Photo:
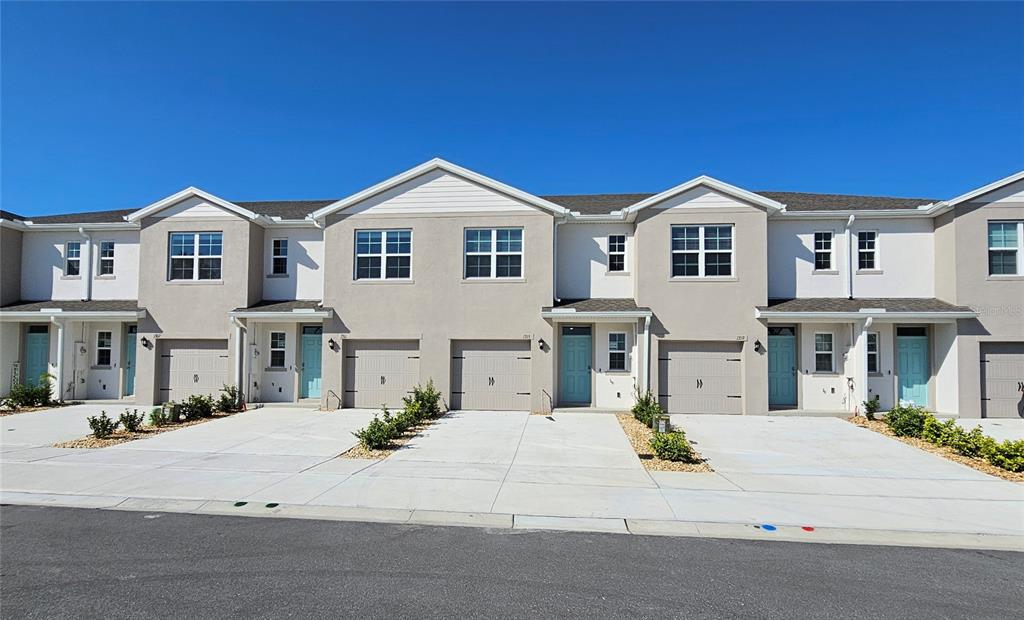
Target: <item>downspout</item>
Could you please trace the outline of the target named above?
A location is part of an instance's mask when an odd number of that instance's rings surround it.
[[[552,262],[553,268],[553,286],[552,295],[553,305],[558,302],[558,227],[566,222],[564,218],[555,218],[553,232],[553,258]]]
[[[92,279],[92,258],[93,254],[92,245],[92,238],[90,234],[85,231],[84,227],[79,227],[78,232],[85,240],[86,252],[86,256],[81,257],[81,261],[85,267],[83,275],[84,283],[84,296],[81,301],[87,301],[91,300]]]
[[[845,230],[845,242],[847,251],[846,272],[846,291],[848,299],[853,299],[853,260],[855,256],[852,246],[852,227],[855,221],[855,215],[851,214],[847,222]]]
[[[64,323],[57,321],[56,317],[51,316],[51,322],[57,329],[57,353],[55,382],[57,390],[57,398],[59,402],[64,400],[63,372],[64,362]]]

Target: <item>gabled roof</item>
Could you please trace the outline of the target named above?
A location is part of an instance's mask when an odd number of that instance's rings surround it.
[[[784,210],[785,206],[781,203],[761,195],[729,184],[705,175],[701,175],[686,182],[659,193],[653,195],[634,204],[625,209],[626,214],[632,214],[650,206],[657,204],[690,190],[702,186],[710,188],[716,191],[753,204],[764,207],[771,212]]]
[[[190,197],[199,197],[220,207],[250,220],[254,220],[260,217],[257,213],[226,200],[194,187],[188,187],[174,194],[131,213],[124,218],[130,222],[137,222],[146,217],[150,216],[183,200]]]
[[[774,192],[758,191],[757,194],[785,204],[787,212],[808,211],[865,211],[888,210],[914,210],[921,206],[932,203],[935,199],[851,195],[839,194],[828,194],[793,192]]]
[[[441,170],[483,186],[544,210],[560,215],[568,213],[565,208],[547,200],[492,179],[438,158],[435,158],[343,199],[337,201],[321,208],[310,214],[313,219],[319,220],[331,214],[356,204],[399,185],[435,170]]]
[[[337,199],[328,199],[326,200],[293,200],[271,201],[232,201],[237,205],[256,213],[270,217],[278,217],[284,220],[303,220],[312,212],[337,201]]]
[[[1023,170],[984,186],[973,190],[949,200],[942,201],[936,205],[949,208],[974,199],[1016,182],[1024,180],[1024,170]]]

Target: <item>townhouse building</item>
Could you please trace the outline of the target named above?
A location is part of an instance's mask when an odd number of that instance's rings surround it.
[[[763,414],[773,409],[850,413],[876,397],[883,409],[904,401],[960,417],[1021,417],[1024,405],[1024,172],[946,200],[751,191],[703,176],[655,194],[537,196],[445,161],[432,160],[341,200],[238,202],[191,187],[140,209],[31,217],[0,211],[0,392],[49,373],[59,399],[122,399],[146,406],[238,384],[249,402],[302,402],[330,409],[399,406],[413,385],[432,380],[452,408],[474,410],[629,409],[636,391],[650,389],[671,413]]]

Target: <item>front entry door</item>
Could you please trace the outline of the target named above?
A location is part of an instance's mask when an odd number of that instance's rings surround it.
[[[26,385],[34,386],[38,384],[41,376],[49,371],[48,367],[49,353],[49,330],[47,325],[37,326],[28,326],[28,332],[26,336],[26,343],[25,364],[23,372],[23,380]]]
[[[322,328],[318,326],[305,326],[302,331],[302,363],[300,381],[300,397],[305,398],[319,398],[321,394],[322,364]]]
[[[897,328],[897,351],[898,397],[900,402],[912,403],[918,406],[928,407],[928,381],[929,375],[928,352],[928,339],[924,328]]]
[[[136,344],[137,326],[132,325],[127,327],[127,334],[125,340],[125,349],[123,366],[124,374],[124,383],[123,396],[129,396],[134,395],[135,389]]]
[[[576,404],[591,404],[591,366],[592,352],[590,327],[581,327],[567,326],[562,328],[561,343],[561,402]]]
[[[769,405],[776,406],[795,406],[797,402],[796,377],[796,341],[794,327],[770,327],[768,338],[768,352]]]

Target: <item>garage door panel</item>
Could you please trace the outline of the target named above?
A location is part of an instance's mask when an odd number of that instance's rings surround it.
[[[417,341],[378,341],[351,341],[346,343],[344,407],[378,408],[384,405],[390,408],[403,407],[402,399],[408,396],[419,382],[419,350]]]
[[[695,413],[738,414],[742,412],[741,352],[743,343],[733,342],[662,341],[659,345],[658,367],[659,377],[659,401],[668,413]]]
[[[1024,359],[1024,343],[981,343],[980,350],[981,366],[982,416],[988,418],[1015,418],[1024,417]]]
[[[452,388],[451,401],[453,409],[474,410],[528,410],[530,406],[530,342],[525,340],[510,341],[452,341]]]
[[[228,358],[228,347],[227,340],[162,340],[161,345],[161,366],[160,395],[163,401],[182,401],[193,395],[207,394],[215,397],[227,382]]]

